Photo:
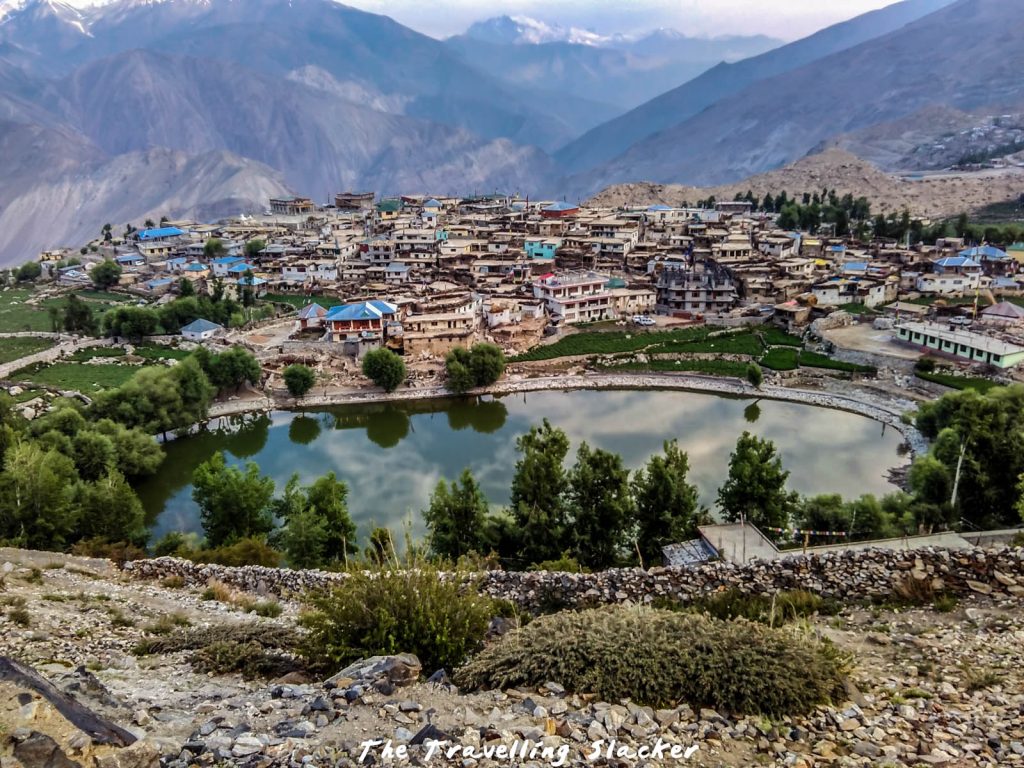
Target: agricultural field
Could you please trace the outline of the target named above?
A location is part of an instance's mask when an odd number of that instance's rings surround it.
[[[799,367],[799,361],[800,351],[792,347],[776,347],[768,350],[759,362],[761,366],[778,371],[785,371],[794,370]]]
[[[33,296],[33,290],[25,288],[11,288],[0,291],[0,333],[7,333],[28,331],[47,332],[52,331],[52,321],[46,309],[24,303]]]
[[[801,350],[799,358],[799,363],[801,367],[810,367],[835,370],[848,372],[868,374],[876,374],[878,370],[871,366],[862,365],[836,360],[825,355],[805,350]]]
[[[105,365],[91,364],[79,362],[59,362],[47,365],[33,365],[15,372],[9,377],[14,381],[31,383],[66,390],[76,390],[86,393],[93,393],[121,386],[140,370],[140,366],[119,365],[115,364]]]
[[[915,371],[916,376],[924,380],[959,390],[973,389],[983,394],[993,388],[1000,385],[990,380],[981,378],[956,376],[939,372],[931,372]]]
[[[54,342],[50,339],[42,338],[29,338],[15,337],[11,338],[0,338],[0,363],[7,363],[41,352],[54,346]]]
[[[642,372],[646,371],[657,372],[684,372],[727,377],[746,378],[747,364],[733,361],[717,360],[675,360],[655,359],[645,363],[630,363],[608,366],[601,369],[610,372]]]

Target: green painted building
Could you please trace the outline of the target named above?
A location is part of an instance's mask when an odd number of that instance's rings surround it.
[[[899,325],[895,330],[899,340],[917,347],[926,352],[930,351],[960,359],[966,362],[989,364],[1001,369],[1012,368],[1024,361],[1024,347],[1009,343],[993,337],[964,330],[953,330],[943,324],[907,322]]]

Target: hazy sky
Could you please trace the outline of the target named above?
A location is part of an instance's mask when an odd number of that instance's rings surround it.
[[[889,4],[896,0],[557,0],[436,0],[430,3],[419,0],[346,0],[346,4],[389,16],[408,26],[436,37],[442,37],[461,32],[474,21],[504,14],[532,16],[546,22],[591,29],[604,34],[637,32],[658,27],[670,27],[691,35],[764,34],[788,40],[796,39],[831,24]]]
[[[892,3],[898,0],[432,0],[344,0],[345,4],[389,16],[412,28],[435,37],[444,37],[462,32],[473,22],[500,15],[527,15],[548,23],[589,29],[603,34],[641,32],[660,27],[674,28],[688,35],[709,36],[732,34],[763,34],[787,40],[797,39],[826,26]],[[110,0],[66,0],[70,5],[81,6],[101,4]]]

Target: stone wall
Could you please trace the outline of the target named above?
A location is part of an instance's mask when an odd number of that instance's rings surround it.
[[[776,561],[756,561],[740,566],[718,561],[695,568],[614,569],[592,574],[490,571],[479,575],[481,591],[530,609],[621,602],[646,603],[662,596],[682,601],[729,588],[760,594],[799,588],[827,597],[855,600],[890,597],[907,580],[928,581],[936,592],[991,594],[1004,597],[1024,597],[1024,548],[950,550],[931,548],[903,551],[872,549],[851,552],[797,555]],[[177,575],[194,586],[214,579],[246,591],[292,597],[308,590],[321,590],[347,577],[343,574],[318,571],[298,571],[250,566],[237,568],[196,564],[172,557],[126,563],[125,571],[136,578],[158,579]]]
[[[50,338],[69,339],[49,349],[0,365],[0,379],[6,379],[14,372],[32,364],[56,362],[66,355],[70,355],[81,349],[92,347],[108,347],[114,345],[114,340],[107,338],[77,338],[47,334],[36,334],[41,338]]]

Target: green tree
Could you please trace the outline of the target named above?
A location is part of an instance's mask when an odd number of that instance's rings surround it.
[[[718,492],[718,504],[725,518],[732,522],[744,520],[763,529],[769,527],[788,528],[790,512],[796,500],[796,495],[785,488],[789,473],[783,469],[781,458],[771,440],[761,439],[745,431],[737,441],[736,449],[730,457],[728,477]],[[778,538],[778,533],[764,531],[768,535]]]
[[[281,530],[279,538],[282,549],[290,566],[297,569],[312,569],[322,567],[326,562],[325,555],[327,532],[325,523],[310,507],[304,507],[289,517]]]
[[[27,262],[19,267],[15,274],[17,282],[28,282],[38,279],[42,273],[42,268],[39,262]]]
[[[293,364],[286,367],[283,371],[283,379],[290,395],[297,398],[300,398],[310,391],[314,385],[316,379],[314,371],[306,365],[298,364]]]
[[[113,468],[108,473],[92,482],[80,484],[75,500],[76,510],[76,534],[83,539],[97,538],[111,542],[124,541],[142,545],[147,537],[144,511],[139,498],[120,472]]]
[[[91,279],[96,287],[100,289],[107,289],[118,284],[122,274],[122,267],[114,261],[106,258],[103,262],[94,266],[89,274]]]
[[[244,470],[227,465],[223,452],[217,452],[211,459],[199,465],[193,474],[193,499],[199,507],[201,521],[209,547],[219,547],[245,538],[268,534],[273,530],[273,519],[269,509],[274,491],[274,482],[269,478],[262,476],[258,466],[252,462],[247,463]]]
[[[488,501],[468,468],[463,470],[459,480],[450,484],[440,480],[430,498],[428,507],[423,513],[429,533],[430,547],[435,554],[453,560],[472,552],[484,553],[484,531],[488,508]]]
[[[451,350],[446,358],[446,386],[451,392],[464,393],[476,386],[475,378],[470,366],[470,351],[462,347],[456,347]]]
[[[180,278],[177,284],[179,297],[195,297],[195,288],[192,282],[186,278]]]
[[[398,388],[406,378],[406,366],[401,357],[389,349],[383,347],[369,351],[364,357],[362,364],[362,373],[387,392],[392,392]]]
[[[76,477],[73,461],[56,450],[47,450],[32,440],[20,440],[9,447],[4,456],[4,470],[0,477],[0,538],[12,545],[33,549],[63,549],[74,527],[71,504],[71,496]]]
[[[567,537],[566,522],[566,496],[568,489],[567,475],[563,463],[569,448],[569,439],[563,431],[553,427],[545,418],[540,427],[532,427],[529,432],[517,439],[516,446],[521,455],[516,465],[511,487],[511,508],[520,536],[520,557],[528,564],[558,558],[564,550]]]
[[[110,472],[114,468],[117,457],[117,453],[114,445],[110,438],[101,433],[90,430],[82,430],[77,433],[72,440],[72,458],[79,475],[84,481],[96,481]]]
[[[637,526],[636,535],[637,545],[645,565],[654,565],[661,560],[663,546],[695,538],[698,519],[698,489],[688,481],[689,466],[688,456],[673,439],[664,443],[664,455],[654,455],[648,461],[646,467],[635,471],[632,482],[632,493],[635,501]]]
[[[211,260],[223,257],[227,252],[226,248],[223,243],[219,238],[209,238],[204,245],[204,255],[207,260]]]
[[[763,372],[760,366],[756,363],[752,363],[748,364],[746,370],[746,377],[749,383],[756,388],[760,388],[763,382]]]
[[[476,387],[488,386],[498,381],[504,372],[506,364],[506,359],[500,347],[487,343],[477,343],[471,348],[469,365]]]
[[[315,480],[305,491],[308,505],[319,518],[324,521],[327,535],[324,544],[326,557],[329,562],[342,562],[348,555],[358,553],[356,524],[351,519],[347,505],[348,486],[331,471]]]
[[[97,324],[91,308],[88,303],[84,301],[74,294],[70,294],[66,301],[64,313],[64,328],[67,332],[91,335],[97,331]]]
[[[138,344],[147,336],[155,334],[159,325],[159,315],[153,310],[145,307],[127,306],[114,309],[107,312],[103,319],[104,328],[107,334],[111,336],[127,338]]]
[[[601,449],[592,449],[584,442],[578,447],[576,463],[568,473],[568,500],[571,511],[573,550],[578,561],[588,568],[603,569],[613,566],[622,555],[629,537],[629,526],[633,516],[632,500],[629,491],[629,472],[623,465],[621,456]]]
[[[246,382],[254,385],[258,383],[261,372],[261,367],[253,354],[241,346],[235,346],[222,353],[207,358],[209,367],[203,368],[211,382],[215,387],[222,390],[232,387],[237,390]]]
[[[92,424],[93,430],[108,437],[114,446],[115,454],[115,466],[129,479],[139,478],[154,474],[164,459],[164,452],[154,437],[137,428],[130,429],[109,419],[101,419]]]
[[[266,241],[262,239],[252,239],[246,242],[244,249],[246,257],[251,259],[257,256],[266,246]]]

